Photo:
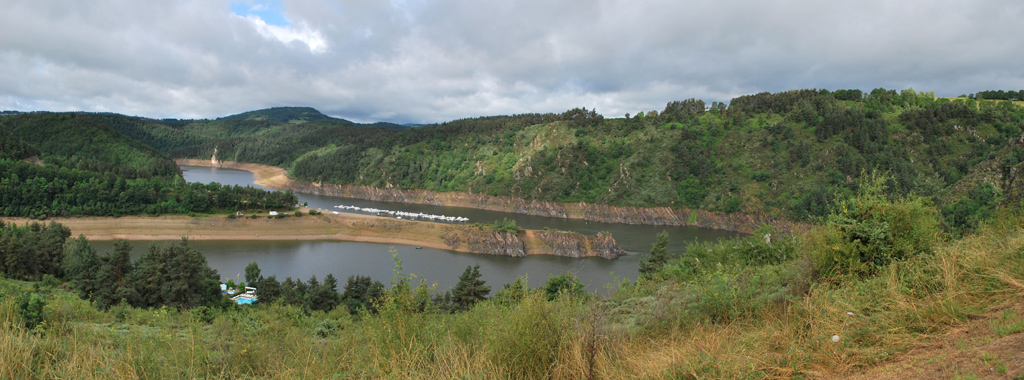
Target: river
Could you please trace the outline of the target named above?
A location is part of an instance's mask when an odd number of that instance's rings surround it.
[[[506,218],[515,220],[518,226],[529,229],[547,228],[590,234],[609,231],[628,255],[612,260],[597,258],[575,259],[543,255],[537,255],[520,258],[464,253],[428,248],[417,249],[410,246],[334,241],[193,241],[189,244],[205,254],[210,265],[226,279],[244,280],[244,267],[254,261],[258,263],[264,276],[276,275],[279,280],[289,277],[306,280],[315,275],[320,279],[332,272],[342,286],[348,276],[356,274],[368,275],[387,284],[392,277],[395,263],[389,251],[393,247],[401,260],[404,272],[413,274],[442,290],[452,288],[467,265],[479,264],[482,277],[492,288],[492,294],[519,276],[527,276],[531,287],[542,285],[549,276],[571,271],[592,291],[602,291],[614,278],[636,280],[641,254],[648,251],[658,232],[667,231],[670,237],[669,252],[682,253],[686,244],[696,241],[709,241],[741,235],[735,232],[684,226],[646,226],[589,222],[581,220],[541,217],[466,208],[381,202],[297,193],[299,200],[314,208],[337,210],[333,206],[342,204],[412,212],[465,217],[472,222],[488,223]],[[252,172],[231,169],[187,166],[182,166],[184,177],[189,182],[217,182],[227,185],[256,186]],[[111,250],[111,242],[98,241],[93,244],[101,253]],[[134,253],[138,257],[151,243],[137,242]]]

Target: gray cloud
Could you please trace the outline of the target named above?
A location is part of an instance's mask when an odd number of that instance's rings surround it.
[[[8,0],[0,17],[0,109],[109,111],[154,117],[217,117],[253,109],[286,105],[312,106],[330,114],[359,121],[431,122],[484,115],[559,111],[578,106],[594,107],[609,117],[664,107],[665,102],[691,97],[723,102],[741,94],[802,88],[912,88],[952,96],[984,89],[1024,89],[1024,72],[1018,67],[1024,59],[1024,40],[1017,25],[1024,17],[1024,5],[1002,1],[863,1],[838,4],[817,1],[703,2],[599,0],[595,1],[367,1],[283,0],[288,28],[263,25],[232,13],[229,1],[124,2],[108,0],[54,3],[28,0]]]

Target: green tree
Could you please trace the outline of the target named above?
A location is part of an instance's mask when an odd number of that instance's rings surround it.
[[[456,310],[464,311],[469,309],[476,303],[487,299],[487,295],[490,293],[491,287],[484,285],[485,281],[480,279],[479,264],[473,266],[467,266],[463,274],[459,277],[459,281],[452,292],[454,304]]]
[[[273,302],[280,297],[282,290],[282,284],[276,279],[276,275],[272,275],[261,280],[257,292],[259,302],[268,304]]]
[[[310,281],[310,286],[308,298],[309,308],[312,310],[330,311],[339,304],[339,296],[337,292],[337,281],[332,274],[328,274],[325,278],[323,283],[319,284],[316,280],[315,275]]]
[[[261,270],[258,265],[254,260],[245,269],[245,281],[253,287],[259,288],[263,279],[261,274]]]
[[[657,241],[653,244],[649,254],[643,258],[640,264],[639,272],[641,277],[649,279],[653,278],[663,267],[668,262],[669,256],[667,251],[668,239],[667,231],[662,231],[657,236]]]
[[[372,309],[373,302],[378,298],[384,294],[384,285],[379,281],[374,281],[370,276],[354,275],[348,278],[342,294],[342,302],[349,310],[349,312],[354,314],[363,309]]]
[[[551,276],[542,288],[547,296],[547,300],[554,300],[559,297],[565,295],[572,297],[581,297],[586,294],[584,284],[579,281],[570,271],[556,276]]]
[[[130,256],[132,247],[127,240],[119,239],[114,242],[114,251],[100,257],[100,265],[96,275],[98,282],[98,287],[92,297],[98,308],[105,309],[125,301],[131,303],[136,302],[137,294],[129,277],[133,267]]]
[[[183,239],[181,243],[160,248],[155,245],[135,263],[136,268],[132,273],[132,280],[140,294],[138,306],[149,307],[169,306],[180,308],[188,308],[212,303],[216,304],[225,299],[220,295],[219,284],[219,275],[216,270],[210,268],[204,256],[198,251],[189,246],[187,240]]]
[[[99,280],[97,274],[100,267],[101,263],[95,251],[84,236],[80,236],[76,239],[72,239],[65,244],[62,268],[72,286],[76,289],[80,297],[84,299],[89,299],[93,293],[100,288]]]

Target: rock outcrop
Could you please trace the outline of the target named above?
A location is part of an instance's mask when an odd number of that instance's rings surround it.
[[[576,258],[595,256],[609,259],[613,259],[625,255],[625,251],[619,247],[610,234],[600,233],[592,236],[588,236],[573,232],[543,230],[533,232],[537,240],[543,243],[542,247],[534,248],[545,253],[561,256]]]
[[[464,250],[479,253],[516,257],[526,257],[525,245],[518,235],[510,232],[501,232],[488,229],[451,226],[445,226],[442,230],[442,238],[451,250]]]
[[[576,232],[523,230],[517,233],[493,230],[489,227],[459,226],[443,226],[441,237],[449,249],[504,256],[521,257],[528,255],[543,254],[575,258],[596,257],[612,259],[625,255],[625,251],[619,247],[613,237],[609,234],[600,233],[592,236],[583,235]]]

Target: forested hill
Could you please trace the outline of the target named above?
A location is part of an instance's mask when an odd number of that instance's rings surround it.
[[[144,143],[120,133],[106,121],[112,119],[132,119],[127,117],[84,113],[40,113],[0,115],[0,216],[15,216],[41,218],[52,216],[117,216],[135,214],[159,214],[285,208],[298,201],[292,193],[270,192],[260,189],[185,183],[176,164],[167,156]],[[26,160],[36,155],[39,160]]]
[[[529,199],[631,206],[665,206],[727,212],[763,213],[802,221],[826,215],[836,201],[853,192],[862,173],[877,169],[893,173],[892,192],[926,196],[942,209],[950,225],[970,227],[1000,203],[1024,201],[1024,183],[1017,179],[1018,166],[1024,159],[1021,135],[1024,124],[1024,109],[1010,100],[982,100],[975,97],[937,98],[929,93],[877,89],[866,94],[858,90],[802,90],[741,96],[726,104],[691,99],[669,102],[664,109],[606,119],[592,110],[578,108],[559,114],[530,114],[474,118],[403,129],[358,124],[325,116],[310,108],[274,108],[209,120],[157,120],[110,114],[91,114],[113,129],[176,158],[209,158],[216,148],[218,159],[262,163],[288,167],[292,176],[309,181],[514,196]]]
[[[39,154],[38,149],[24,142],[2,129],[0,129],[0,159],[22,160]]]
[[[178,168],[168,157],[149,146],[119,133],[93,114],[77,113],[28,113],[16,115],[0,117],[0,130],[33,147],[46,161],[66,167],[104,173],[109,172],[121,177],[130,178],[172,177],[178,176]]]
[[[402,129],[406,127],[389,123],[359,124],[347,120],[329,117],[312,108],[292,107],[280,107],[247,112],[212,120],[187,120],[165,119],[160,120],[114,114],[96,114],[113,128],[126,135],[136,139],[173,157],[210,157],[216,147],[219,156],[239,161],[264,163],[273,165],[288,166],[303,152],[323,146],[323,142],[337,136],[345,135],[361,129]]]
[[[666,206],[728,212],[764,213],[803,221],[826,215],[836,201],[853,192],[861,174],[876,169],[893,173],[892,192],[923,195],[942,208],[949,224],[971,226],[1000,202],[1019,202],[1022,193],[1016,170],[1024,155],[1020,142],[1024,109],[1010,101],[935,98],[931,93],[877,89],[866,94],[858,90],[799,90],[737,97],[727,105],[692,99],[667,103],[666,108],[607,120],[592,110],[576,109],[560,114],[533,114],[476,118],[401,130],[320,125],[310,121],[298,127],[271,126],[252,136],[202,139],[207,144],[166,151],[175,156],[208,158],[216,145],[221,159],[258,162],[288,166],[295,178],[332,183],[505,195],[533,199],[632,206]]]

